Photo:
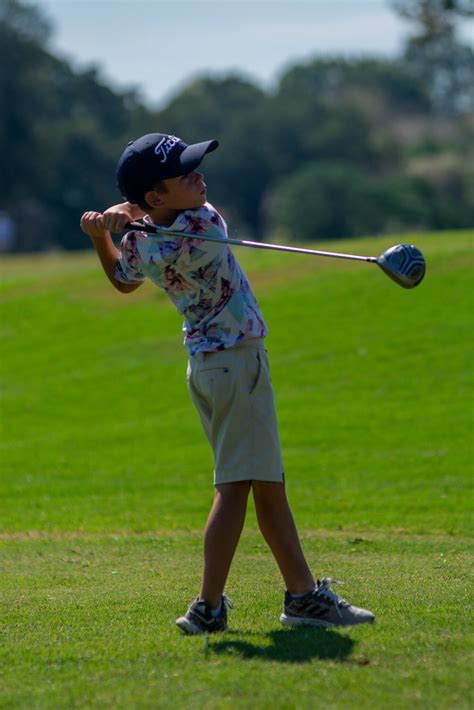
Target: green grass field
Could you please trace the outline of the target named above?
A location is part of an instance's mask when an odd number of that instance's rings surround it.
[[[185,387],[186,356],[181,344],[181,320],[163,293],[148,284],[129,296],[117,294],[107,282],[94,254],[6,258],[2,267],[2,437],[0,507],[0,708],[333,708],[338,709],[471,708],[469,612],[472,547],[472,342],[473,338],[472,231],[337,242],[317,247],[377,254],[395,242],[413,240],[427,256],[427,278],[415,291],[404,291],[373,266],[295,255],[236,250],[252,282],[271,332],[267,341],[277,401],[289,496],[306,552],[316,575],[346,580],[342,595],[377,614],[376,626],[329,631],[284,629],[279,623],[283,586],[275,565],[258,532],[252,504],[226,589],[235,606],[229,633],[205,640],[182,636],[173,624],[199,590],[201,533],[212,499],[212,459]]]

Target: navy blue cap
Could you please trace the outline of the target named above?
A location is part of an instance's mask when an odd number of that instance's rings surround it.
[[[153,188],[154,184],[160,181],[184,175],[196,169],[202,160],[205,154],[214,150],[218,147],[218,140],[211,140],[189,145],[176,136],[157,133],[150,133],[130,142],[120,157],[117,167],[117,186],[121,193],[129,202],[134,203],[142,201],[144,194]]]

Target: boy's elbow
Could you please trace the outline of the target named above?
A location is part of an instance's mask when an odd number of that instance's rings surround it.
[[[115,288],[121,293],[126,294],[130,293],[136,290],[141,284],[126,284],[121,282],[115,281],[114,284]]]

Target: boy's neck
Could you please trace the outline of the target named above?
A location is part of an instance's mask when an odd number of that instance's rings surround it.
[[[172,209],[165,207],[162,208],[158,208],[150,209],[147,214],[150,218],[154,224],[158,224],[162,226],[171,226],[181,212],[185,211],[181,209]]]

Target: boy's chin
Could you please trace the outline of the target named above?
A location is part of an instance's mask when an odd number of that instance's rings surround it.
[[[189,202],[184,202],[180,204],[177,204],[171,208],[173,209],[183,211],[200,208],[206,204],[207,200],[207,195],[205,194],[198,197]]]
[[[205,205],[207,201],[207,195],[202,195],[201,199],[197,199],[191,204],[184,208],[182,209],[196,209]]]

